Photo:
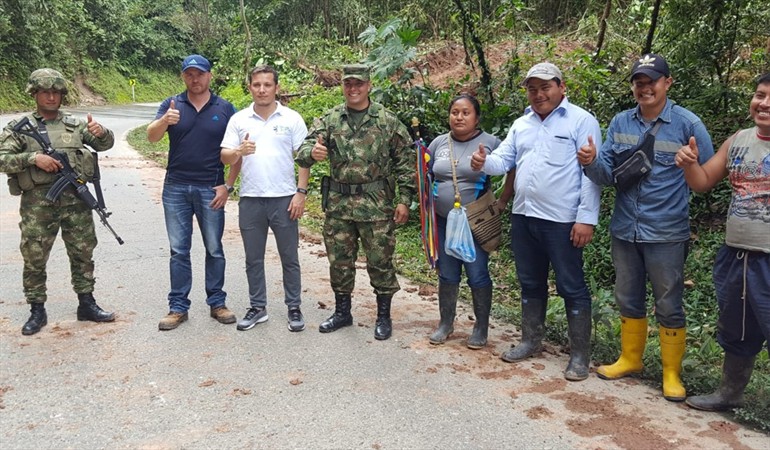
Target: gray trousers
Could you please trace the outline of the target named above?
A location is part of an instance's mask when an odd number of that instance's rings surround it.
[[[273,231],[282,265],[285,304],[289,307],[299,307],[301,303],[301,274],[298,256],[298,221],[290,219],[288,209],[292,196],[274,198],[264,197],[241,197],[239,204],[239,225],[245,251],[246,271],[249,288],[250,307],[265,308],[267,303],[266,283],[264,265],[264,257],[269,227]]]

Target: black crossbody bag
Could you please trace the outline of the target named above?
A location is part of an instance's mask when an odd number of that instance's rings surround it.
[[[614,184],[619,190],[626,190],[648,176],[651,172],[654,159],[654,152],[655,136],[662,122],[659,118],[652,128],[642,137],[642,141],[638,144],[630,149],[625,151],[618,156],[620,163],[612,172]]]

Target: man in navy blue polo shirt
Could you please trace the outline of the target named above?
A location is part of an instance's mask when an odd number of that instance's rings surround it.
[[[229,119],[236,111],[232,104],[210,91],[211,63],[201,55],[190,55],[183,60],[181,76],[188,90],[162,101],[154,121],[146,128],[149,142],[158,142],[168,131],[170,144],[167,169],[162,197],[166,225],[170,246],[170,291],[168,295],[169,313],[159,323],[159,330],[172,330],[187,320],[190,304],[189,295],[192,283],[190,253],[192,242],[192,218],[196,217],[206,251],[205,270],[206,301],[210,308],[210,315],[222,324],[233,324],[236,320],[235,315],[225,307],[226,293],[223,289],[225,273],[225,260],[222,244],[225,217],[224,207],[241,166],[232,167],[226,183],[224,176],[224,167],[220,160],[220,146]]]

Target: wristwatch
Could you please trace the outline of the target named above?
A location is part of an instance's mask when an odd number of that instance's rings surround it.
[[[301,193],[302,194],[307,195],[308,193],[307,189],[301,188],[298,187],[296,191],[297,193]]]
[[[234,190],[234,186],[229,185],[225,183],[224,185],[228,193],[232,193]]]

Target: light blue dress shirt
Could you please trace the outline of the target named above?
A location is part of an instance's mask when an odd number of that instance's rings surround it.
[[[587,143],[588,136],[592,136],[596,145],[601,146],[601,129],[595,117],[584,109],[572,104],[564,97],[559,105],[543,120],[530,107],[526,108],[524,114],[513,123],[505,140],[487,157],[483,170],[490,175],[501,175],[515,167],[513,213],[560,223],[569,223],[573,222],[593,225],[597,225],[600,206],[600,188],[585,176],[577,159],[577,150]]]

